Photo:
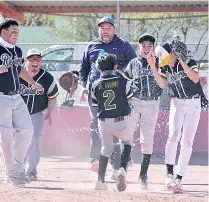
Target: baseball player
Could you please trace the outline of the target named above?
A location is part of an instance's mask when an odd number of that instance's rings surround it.
[[[2,155],[5,167],[6,173],[6,182],[12,186],[24,186],[25,182],[29,182],[25,175],[25,165],[24,161],[31,139],[33,131],[33,128],[30,116],[27,107],[24,102],[20,95],[20,77],[28,82],[34,90],[40,91],[43,88],[38,84],[29,76],[27,72],[22,66],[22,52],[20,48],[16,46],[16,44],[18,37],[18,22],[12,19],[7,18],[0,21],[0,110],[1,114],[0,119],[0,142],[2,151]]]
[[[127,165],[130,155],[131,151],[131,147],[133,135],[129,129],[130,120],[130,116],[131,110],[128,101],[128,99],[132,97],[132,92],[130,89],[130,85],[126,79],[120,75],[115,75],[116,65],[116,57],[111,54],[106,53],[98,57],[98,69],[101,73],[101,77],[96,81],[92,84],[92,100],[93,106],[98,108],[97,117],[98,115],[98,121],[99,131],[101,135],[101,140],[102,146],[99,160],[98,181],[96,182],[95,189],[98,190],[108,190],[107,186],[105,182],[105,176],[108,160],[112,153],[114,149],[113,144],[113,138],[114,136],[118,137],[123,145],[123,151],[121,157],[120,168],[118,172],[117,187],[119,191],[124,191],[126,188],[126,173]]]
[[[141,168],[139,176],[139,182],[141,186],[141,189],[148,189],[147,180],[147,174],[150,160],[153,150],[153,143],[155,128],[159,110],[159,98],[161,95],[162,91],[161,87],[165,87],[159,85],[156,77],[152,70],[151,66],[154,68],[158,69],[158,62],[154,55],[154,46],[155,40],[154,36],[148,34],[144,34],[139,37],[139,57],[131,60],[128,65],[123,75],[126,78],[133,81],[132,86],[133,92],[134,94],[131,103],[134,111],[132,124],[133,132],[137,129],[138,123],[140,120],[140,141],[141,145],[142,157]]]
[[[128,42],[121,39],[116,35],[115,30],[114,20],[109,17],[104,17],[99,20],[98,26],[99,30],[98,31],[99,35],[98,39],[90,42],[87,46],[82,60],[80,73],[81,77],[81,80],[83,87],[81,94],[81,101],[86,101],[85,95],[87,92],[88,96],[89,109],[91,118],[91,132],[90,136],[91,140],[90,150],[91,168],[92,171],[98,171],[99,152],[101,148],[101,142],[100,135],[98,129],[97,107],[92,107],[91,94],[90,90],[91,90],[92,83],[100,77],[100,73],[98,71],[96,67],[96,62],[99,55],[102,51],[112,54],[116,55],[117,61],[118,69],[121,69],[125,68],[130,60],[136,57],[135,52],[131,46]],[[117,171],[120,165],[119,158],[120,160],[120,145],[115,144],[114,148],[114,152],[110,158],[113,168],[113,172],[112,179],[116,179]],[[117,138],[114,138],[114,142],[117,143],[118,142]],[[87,81],[89,85],[87,86]]]
[[[182,187],[181,182],[182,178],[185,174],[187,165],[188,165],[191,155],[193,142],[199,121],[200,117],[201,109],[201,103],[200,99],[201,91],[201,86],[199,81],[199,77],[197,65],[196,61],[192,58],[187,57],[188,53],[187,46],[176,38],[171,44],[166,43],[160,46],[156,47],[156,55],[160,58],[159,63],[162,68],[160,68],[160,74],[166,78],[168,85],[169,90],[169,94],[171,98],[170,108],[169,123],[169,134],[166,146],[165,153],[165,163],[167,168],[166,185],[168,189],[174,192],[182,192]],[[175,177],[173,168],[174,168],[177,150],[177,145],[181,138],[181,147],[177,165],[175,171]]]
[[[37,180],[37,166],[40,160],[40,145],[41,137],[44,131],[45,119],[47,119],[50,126],[51,122],[51,114],[52,110],[56,107],[56,98],[58,94],[58,88],[52,75],[43,69],[41,69],[41,52],[36,49],[31,49],[27,51],[26,64],[26,69],[29,75],[38,83],[42,85],[44,91],[37,91],[31,88],[31,87],[26,81],[22,79],[20,80],[21,84],[20,92],[22,97],[27,105],[31,118],[34,130],[32,138],[29,149],[28,148],[27,158],[29,166],[26,175],[31,181]]]

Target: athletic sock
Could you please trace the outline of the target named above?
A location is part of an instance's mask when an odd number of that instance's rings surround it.
[[[167,174],[169,174],[173,175],[174,173],[173,174],[173,169],[174,165],[166,164],[167,170]]]
[[[104,156],[100,154],[99,164],[98,177],[98,181],[101,181],[103,184],[105,181],[105,175],[107,167],[108,161],[109,158]]]
[[[126,145],[128,144],[124,145],[124,149],[121,155],[121,162],[120,167],[123,167],[125,170],[126,172],[128,162],[130,157],[131,151],[132,146],[130,145]]]
[[[141,154],[143,155],[142,158],[141,166],[140,175],[139,174],[140,178],[141,179],[147,179],[147,173],[151,157],[151,154]]]
[[[179,179],[181,181],[183,177],[179,175],[176,175],[175,179]]]

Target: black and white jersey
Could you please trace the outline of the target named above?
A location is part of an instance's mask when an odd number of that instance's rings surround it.
[[[22,52],[20,48],[18,47],[8,43],[1,38],[0,39],[0,65],[4,65],[8,68],[8,72],[3,72],[5,73],[0,74],[0,92],[2,92],[6,94],[9,93],[19,93],[20,85],[19,76],[20,70],[21,72],[22,60]]]
[[[135,58],[130,61],[124,73],[124,77],[128,79],[133,81],[132,86],[133,91],[134,93],[134,97],[141,100],[157,100],[160,96],[162,92],[162,90],[159,86],[155,80],[152,70],[149,65],[146,59],[142,57],[138,57],[140,58]],[[156,58],[156,67],[158,70],[158,58]]]
[[[94,107],[98,107],[98,118],[115,118],[129,115],[131,112],[130,105],[129,107],[128,99],[132,97],[134,95],[133,94],[130,87],[130,82],[122,76],[121,75],[117,75],[112,71],[106,71],[102,73],[101,77],[92,84],[92,104]]]
[[[185,99],[190,98],[195,95],[200,94],[201,87],[200,82],[196,83],[195,83],[191,80],[189,78],[185,72],[179,61],[178,60],[174,66],[174,67],[165,66],[161,68],[160,69],[160,73],[164,76],[166,77],[169,89],[169,95],[172,97],[180,98],[181,99]],[[197,72],[198,72],[197,64],[195,60],[191,59],[190,60],[187,65],[193,70]]]
[[[20,89],[21,95],[28,107],[29,113],[32,114],[40,112],[44,110],[48,107],[48,99],[52,99],[56,97],[58,94],[58,88],[56,84],[52,75],[46,71],[42,69],[40,69],[39,73],[35,76],[33,78],[37,83],[41,84],[44,90],[42,91],[38,91],[32,88],[30,84],[28,84],[25,80],[21,79],[20,80],[21,84],[21,88]]]

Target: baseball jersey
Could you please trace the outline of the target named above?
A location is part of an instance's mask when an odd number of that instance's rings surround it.
[[[0,38],[0,65],[4,65],[8,68],[8,72],[3,72],[5,73],[0,74],[0,92],[2,92],[6,94],[9,93],[19,93],[20,85],[19,76],[20,70],[21,72],[22,58],[22,52],[20,48],[9,43]]]
[[[200,82],[196,83],[195,83],[191,80],[189,78],[185,72],[179,61],[177,61],[173,68],[169,67],[170,66],[165,66],[161,68],[160,69],[160,73],[165,77],[166,77],[169,89],[169,95],[172,97],[183,99],[191,98],[193,96],[201,93],[201,87]],[[187,65],[193,70],[197,72],[198,72],[197,64],[195,60],[191,58]]]
[[[30,84],[28,84],[25,80],[21,79],[20,80],[21,84],[21,88],[20,89],[21,95],[27,105],[28,109],[30,114],[32,114],[40,112],[44,110],[48,107],[48,99],[52,99],[56,97],[58,94],[58,88],[56,84],[52,75],[46,71],[42,69],[40,69],[39,73],[35,76],[33,78],[37,83],[41,84],[44,90],[42,91],[38,91],[32,88]]]
[[[98,107],[98,118],[115,118],[129,115],[131,112],[130,105],[129,107],[128,99],[132,97],[133,94],[130,87],[130,82],[126,79],[120,75],[121,76],[117,75],[112,71],[104,71],[99,79],[95,81],[92,85],[92,106],[97,107]]]
[[[132,59],[129,63],[124,73],[124,77],[128,79],[133,81],[132,86],[134,97],[141,100],[157,100],[160,96],[162,92],[162,90],[157,83],[155,79],[151,68],[148,63],[146,59],[140,56],[140,57]],[[158,58],[156,58],[156,67],[158,70]]]

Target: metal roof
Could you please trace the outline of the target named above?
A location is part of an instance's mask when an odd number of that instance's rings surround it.
[[[61,0],[53,1],[35,0],[37,1],[25,0],[20,1],[16,0],[17,1],[0,1],[0,12],[7,16],[9,15],[11,16],[15,15],[20,20],[22,15],[27,12],[38,13],[52,14],[65,13],[109,13],[114,14],[117,10],[117,0],[113,1],[105,0],[99,1],[90,1],[86,0],[80,1],[76,0],[66,1]],[[124,13],[139,12],[208,12],[208,1],[202,0],[198,1],[190,0],[186,0],[182,1],[178,0],[174,1],[170,0],[156,1],[158,0],[152,1],[138,1],[120,0],[120,12]]]

